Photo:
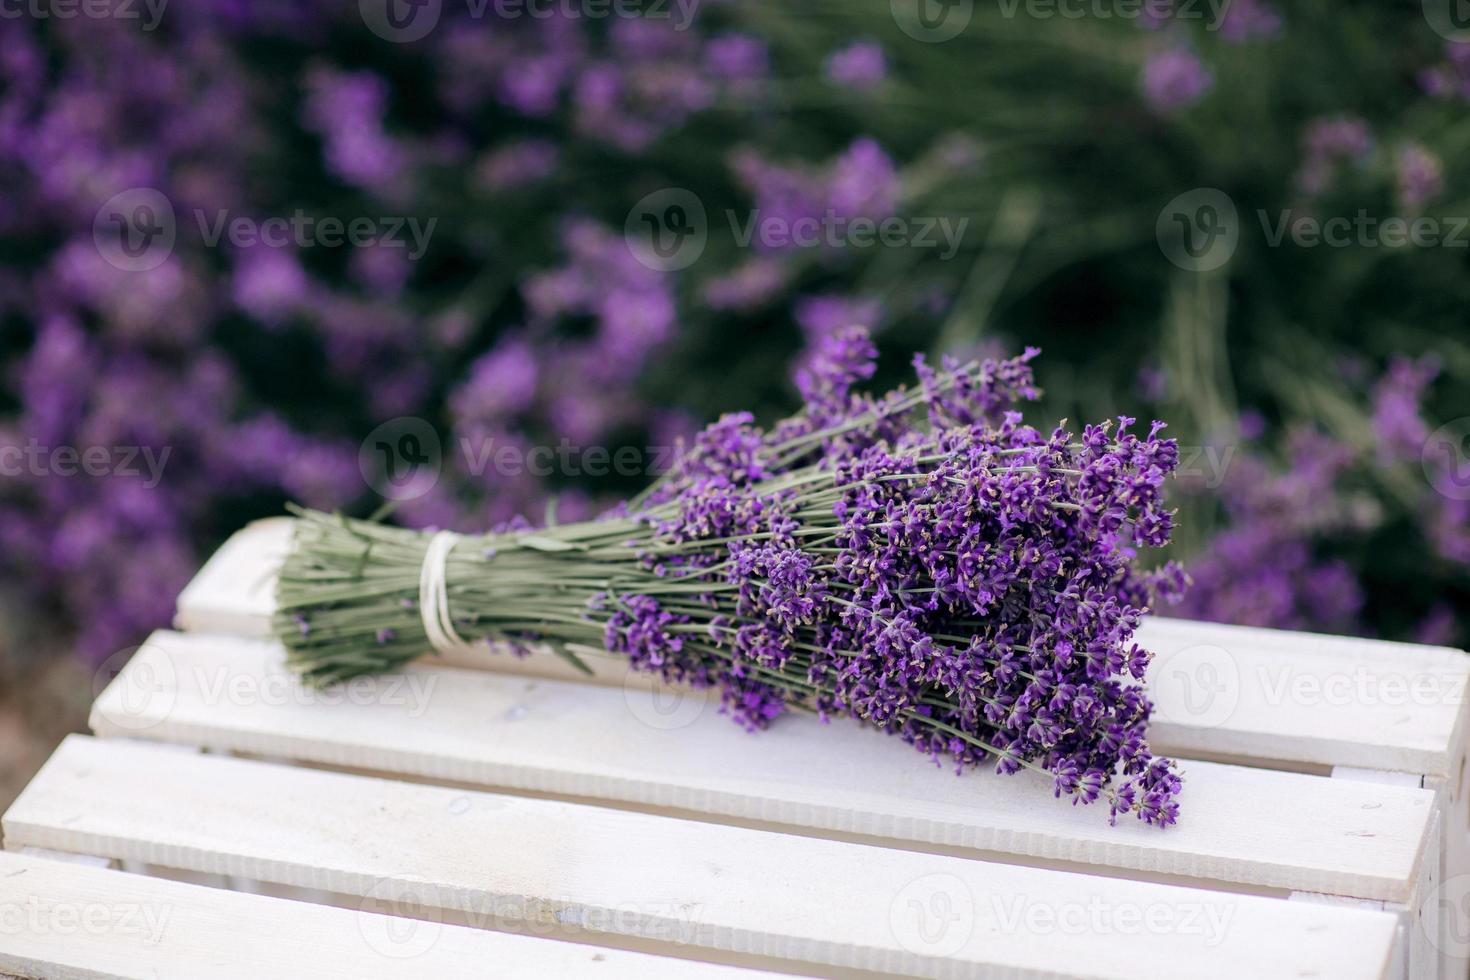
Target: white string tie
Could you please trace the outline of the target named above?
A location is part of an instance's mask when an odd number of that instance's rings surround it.
[[[461,536],[451,531],[439,531],[430,538],[421,567],[419,590],[419,604],[422,624],[430,646],[438,653],[462,652],[472,648],[455,630],[450,614],[448,601],[447,560]]]

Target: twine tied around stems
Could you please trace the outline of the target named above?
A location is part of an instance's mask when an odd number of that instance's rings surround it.
[[[447,584],[447,558],[461,538],[459,534],[447,530],[437,532],[429,539],[420,571],[419,594],[419,610],[424,631],[432,649],[441,654],[466,651],[472,648],[455,630],[449,610]]]

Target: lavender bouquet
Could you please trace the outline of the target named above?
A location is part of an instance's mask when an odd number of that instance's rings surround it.
[[[1035,349],[1016,359],[930,367],[917,357],[918,385],[873,398],[851,389],[872,375],[874,352],[865,332],[853,328],[830,337],[799,377],[804,411],[766,431],[745,414],[728,415],[701,432],[670,472],[637,498],[598,520],[537,529],[524,525],[481,536],[411,531],[302,509],[296,543],[281,573],[275,627],[294,669],[314,685],[394,669],[429,649],[444,651],[480,640],[547,644],[582,669],[574,647],[598,644],[668,681],[718,689],[724,710],[749,730],[762,729],[788,709],[851,717],[898,736],[937,761],[1046,773],[1060,796],[1165,826],[1177,820],[1180,780],[1171,761],[1150,755],[1144,731],[1152,708],[1141,686],[1149,655],[1130,639],[1153,597],[1183,585],[1177,566],[1145,574],[1132,566],[1138,548],[1165,545],[1173,523],[1161,500],[1162,484],[1177,464],[1177,447],[1155,422],[1145,437],[1128,431],[1133,420],[1044,433],[1023,424],[1016,405],[1038,396],[1029,364]]]

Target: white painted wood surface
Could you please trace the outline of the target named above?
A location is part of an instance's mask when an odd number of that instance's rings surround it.
[[[1464,759],[1467,733],[1465,693],[1470,671],[1470,656],[1452,649],[1152,617],[1146,620],[1134,639],[1156,655],[1147,680],[1158,708],[1151,724],[1152,739],[1180,755],[1223,754],[1444,776],[1455,774]]]
[[[94,705],[90,727],[102,736],[131,736],[330,765],[759,821],[812,832],[854,834],[904,845],[932,845],[1269,888],[1322,892],[1402,902],[1411,900],[1436,798],[1430,790],[1202,762],[1185,762],[1184,820],[1164,832],[1129,819],[1111,828],[1102,809],[1059,805],[1047,780],[1027,772],[1004,778],[980,771],[960,777],[927,763],[906,744],[845,720],[828,725],[797,714],[755,736],[740,730],[703,698],[682,699],[679,691],[623,690],[461,669],[415,666],[394,677],[363,679],[327,693],[304,688],[284,669],[282,648],[265,640],[160,631],[150,639]]]
[[[162,750],[146,744],[71,736],[4,817],[5,847],[39,846],[359,895],[401,894],[493,926],[498,920],[568,924],[589,932],[851,968],[937,977],[1076,975],[1137,978],[1378,978],[1389,974],[1399,918],[1381,912],[922,854],[576,805]]]
[[[0,973],[63,980],[122,978],[130,980],[253,980],[295,977],[356,979],[417,977],[445,980],[494,977],[668,980],[687,977],[714,980],[754,980],[774,974],[424,921],[415,922],[365,909],[344,909],[251,895],[11,853],[0,853]]]
[[[1138,634],[1138,642],[1156,653],[1148,681],[1157,706],[1150,739],[1160,752],[1185,756],[1251,760],[1252,764],[1276,766],[1350,766],[1458,778],[1465,763],[1467,735],[1466,685],[1470,675],[1470,656],[1452,649],[1149,617]],[[274,571],[289,547],[291,521],[276,519],[251,524],[229,540],[179,598],[177,624],[185,630],[267,636],[273,604]],[[503,672],[581,681],[588,681],[550,653],[520,659],[500,653],[488,653],[458,664]],[[619,659],[591,650],[583,656],[595,671],[594,681],[623,686],[628,672]]]
[[[289,550],[293,524],[291,518],[280,517],[254,521],[234,534],[204,565],[179,595],[176,603],[175,624],[180,630],[202,630],[262,636],[269,635],[277,573]]]

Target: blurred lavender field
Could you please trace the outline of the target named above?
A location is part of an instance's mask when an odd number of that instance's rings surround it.
[[[0,18],[0,569],[0,641],[10,662],[75,655],[96,664],[168,622],[175,593],[228,532],[293,500],[364,515],[389,496],[404,523],[481,529],[513,517],[577,519],[639,489],[682,436],[722,412],[749,408],[768,421],[796,404],[792,378],[817,340],[852,322],[870,324],[886,359],[879,383],[901,377],[903,352],[993,353],[1040,345],[1041,418],[1160,417],[1184,446],[1176,545],[1196,583],[1175,615],[1463,645],[1470,641],[1470,348],[1468,336],[1470,42],[1429,6],[1164,2],[843,3],[370,0],[346,4],[189,0],[71,5],[40,0]]]

